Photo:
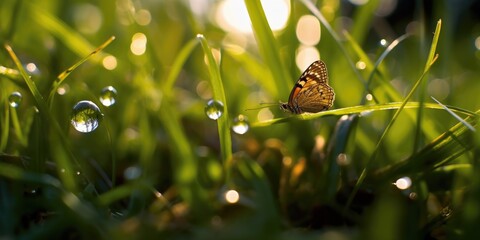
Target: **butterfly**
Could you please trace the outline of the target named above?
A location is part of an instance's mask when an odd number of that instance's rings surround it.
[[[280,109],[296,114],[300,114],[305,112],[314,113],[327,110],[332,107],[335,97],[334,89],[328,85],[328,77],[326,65],[323,61],[317,60],[310,65],[302,74],[294,86],[291,92],[287,103],[280,103]]]

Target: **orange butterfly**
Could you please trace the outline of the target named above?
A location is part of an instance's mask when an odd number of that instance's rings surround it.
[[[314,62],[305,70],[296,83],[290,94],[289,99],[287,103],[281,103],[280,108],[285,111],[288,111],[295,114],[300,114],[306,112],[314,113],[327,110],[332,106],[335,98],[335,94],[332,87],[328,86],[328,77],[326,65],[322,60],[318,60]]]

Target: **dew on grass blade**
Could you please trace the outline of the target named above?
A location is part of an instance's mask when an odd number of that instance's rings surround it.
[[[219,118],[223,115],[224,107],[223,103],[219,101],[211,99],[211,100],[208,101],[206,106],[205,108],[205,112],[208,117],[213,120],[217,120]]]
[[[241,135],[246,133],[249,129],[249,123],[247,117],[241,114],[240,113],[233,121],[232,130],[236,133]]]
[[[115,88],[111,86],[107,86],[101,90],[100,97],[99,99],[102,104],[107,107],[111,106],[111,105],[115,104],[116,100],[117,92]]]
[[[84,133],[92,132],[97,128],[102,117],[103,116],[100,110],[96,104],[90,101],[79,101],[73,108],[71,119],[71,123],[77,131]]]
[[[14,91],[16,92],[11,93],[11,94],[8,99],[9,101],[10,106],[14,108],[18,107],[19,106],[22,99],[22,96],[20,92]]]

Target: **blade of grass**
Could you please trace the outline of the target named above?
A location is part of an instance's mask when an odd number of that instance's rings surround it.
[[[2,99],[4,103],[4,113],[2,116],[3,119],[2,120],[0,123],[0,128],[2,129],[1,133],[0,144],[0,152],[5,152],[5,150],[7,146],[9,137],[10,121],[10,113],[9,108],[10,106],[8,102],[6,99]],[[2,88],[2,92],[6,92],[3,90]]]
[[[367,112],[372,112],[386,110],[398,110],[404,104],[401,102],[396,102],[392,103],[360,106],[349,107],[324,111],[317,113],[296,115],[292,115],[288,117],[282,118],[278,118],[260,122],[255,122],[250,125],[253,127],[264,127],[280,123],[291,121],[292,119],[301,120],[311,120],[326,116],[341,116],[351,114],[361,114]],[[448,108],[455,112],[467,115],[468,116],[476,116],[476,113],[467,110],[452,106],[448,106]],[[408,102],[402,107],[405,109],[412,109],[417,108],[421,105],[417,102]],[[444,109],[441,105],[432,103],[425,103],[425,108],[432,109]]]
[[[210,83],[212,87],[214,99],[222,102],[224,106],[223,116],[217,119],[218,125],[218,129],[222,159],[224,166],[227,181],[228,183],[230,175],[228,165],[230,165],[232,154],[232,148],[231,135],[228,122],[230,118],[229,119],[228,105],[226,99],[222,81],[219,68],[214,58],[211,50],[208,44],[206,39],[203,35],[199,34],[197,37],[201,44],[205,55],[207,58],[209,74],[210,74]]]
[[[28,144],[27,136],[25,136],[22,130],[20,121],[17,114],[17,109],[15,108],[10,108],[11,110],[12,125],[14,129],[16,135],[21,145],[24,147]]]
[[[474,127],[459,116],[456,114],[446,106],[440,102],[432,96],[431,97],[432,99],[440,105],[450,114],[454,117],[460,122],[470,129],[470,130],[475,132],[476,131]]]
[[[177,110],[172,109],[172,105],[169,100],[165,98],[162,102],[158,115],[162,124],[170,139],[173,147],[174,156],[172,163],[174,174],[175,185],[183,199],[189,205],[194,216],[200,218],[207,216],[211,213],[211,205],[207,198],[207,194],[198,181],[198,169],[197,160],[192,150],[185,132],[181,125]]]
[[[109,45],[115,38],[116,37],[112,36],[93,51],[70,67],[58,75],[57,78],[52,85],[50,92],[49,97],[47,101],[48,106],[52,107],[53,100],[58,88],[63,82],[70,74],[72,72],[78,67],[93,56],[101,51]]]
[[[196,39],[192,39],[185,45],[175,59],[165,81],[158,81],[164,85],[160,88],[162,88],[164,93],[168,94],[172,92],[171,90],[184,64],[195,48],[197,46],[198,42]]]
[[[447,131],[442,134],[418,152],[414,154],[407,159],[377,170],[372,174],[368,181],[389,181],[389,179],[395,179],[401,176],[407,175],[413,172],[418,173],[422,173],[428,170],[444,166],[457,157],[461,155],[475,146],[474,135],[475,133],[466,125],[469,125],[473,127],[478,125],[479,115],[475,115],[463,120],[468,124],[458,123]]]
[[[420,77],[415,83],[398,110],[395,113],[388,125],[387,125],[378,142],[371,156],[361,174],[356,184],[354,189],[350,195],[346,205],[345,210],[348,209],[354,197],[360,186],[363,182],[373,161],[375,160],[383,140],[391,127],[395,122],[401,112],[406,104],[420,84],[429,70],[432,65],[434,64],[438,57],[438,53],[437,55],[432,55],[432,58],[429,57],[427,60],[426,67],[424,71]],[[437,39],[438,41],[438,36],[440,32],[441,21],[437,24],[437,28],[434,35],[434,40]],[[434,45],[432,42],[431,52],[433,51],[435,54],[436,48],[436,41]],[[421,105],[424,103],[420,103]]]
[[[76,178],[72,166],[72,161],[74,161],[73,154],[68,149],[67,142],[68,144],[67,138],[63,135],[60,127],[57,121],[52,116],[47,105],[32,79],[28,75],[23,66],[11,47],[7,44],[5,44],[5,48],[18,69],[29,89],[31,94],[32,94],[42,120],[43,126],[46,127],[44,134],[50,137],[51,141],[49,144],[54,154],[53,154],[58,165],[59,166],[57,170],[62,181],[67,189],[71,191],[76,191],[77,186]],[[48,126],[51,126],[53,130],[53,134],[49,134],[48,130],[49,130]],[[62,173],[60,169],[65,169],[66,171]]]
[[[282,63],[280,57],[278,44],[275,39],[272,31],[269,26],[260,1],[256,0],[245,0],[245,4],[251,21],[254,34],[261,54],[271,74],[276,81],[274,82],[280,94],[288,94],[293,82],[289,79],[289,75]]]
[[[422,131],[422,125],[423,113],[424,109],[423,106],[422,106],[425,101],[426,80],[421,84],[419,93],[419,102],[422,104],[420,108],[418,109],[416,125],[415,138],[413,149],[413,153],[414,152],[419,148],[423,141],[423,137],[421,133]],[[441,29],[441,18],[437,23],[435,31],[432,42],[427,60],[427,61],[424,68],[424,72],[426,72],[429,67],[428,63],[432,61],[435,57],[435,54]]]
[[[52,186],[56,188],[61,189],[62,188],[61,184],[58,180],[51,176],[46,174],[40,174],[32,172],[28,172],[18,167],[13,165],[0,162],[0,176],[17,181],[32,183],[45,185]]]
[[[41,26],[49,32],[55,36],[73,52],[80,56],[84,56],[89,54],[94,48],[87,40],[76,31],[72,29],[66,24],[62,21],[53,15],[47,10],[40,6],[41,2],[28,1],[27,5],[29,10],[27,15],[31,17],[33,21],[37,22]],[[100,63],[104,56],[101,53],[100,56],[96,58],[92,58],[95,62]]]

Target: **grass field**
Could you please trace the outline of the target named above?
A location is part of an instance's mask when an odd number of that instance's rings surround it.
[[[447,1],[325,0],[269,1],[193,0],[41,1],[3,0],[0,4],[0,233],[0,239],[380,239],[479,239],[478,225],[480,219],[479,136],[480,46],[480,3],[476,1]],[[293,114],[281,111],[279,101],[286,102],[296,81],[309,64],[320,58],[328,67],[329,84],[335,91],[335,102],[330,110],[315,113]]]

